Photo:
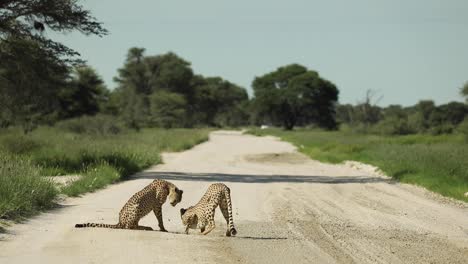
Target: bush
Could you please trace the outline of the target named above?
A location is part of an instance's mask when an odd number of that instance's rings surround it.
[[[390,135],[405,135],[410,134],[414,132],[409,125],[407,120],[402,118],[394,117],[388,117],[390,118],[386,118],[378,123],[374,126],[372,127],[372,131],[377,134]]]
[[[29,161],[0,152],[0,219],[15,219],[33,214],[39,210],[49,208],[53,206],[53,201],[58,192],[52,183],[39,176],[39,169]]]
[[[31,136],[19,135],[8,135],[1,139],[0,143],[0,147],[12,154],[25,154],[41,148],[44,144],[44,143],[36,139],[29,137]]]
[[[185,121],[187,104],[186,99],[181,95],[176,93],[161,91],[153,94],[150,98],[151,105],[150,110],[150,122],[152,126],[166,128],[171,128],[182,127],[185,125]]]
[[[454,131],[455,127],[450,123],[441,123],[441,124],[433,126],[428,130],[429,133],[433,135],[450,134]]]
[[[466,142],[468,142],[468,117],[466,117],[462,123],[460,123],[457,129],[457,132],[464,135],[465,137]]]
[[[118,119],[112,116],[106,115],[98,115],[94,116],[85,116],[77,118],[65,120],[57,123],[57,127],[66,131],[81,134],[99,135],[116,134],[120,133],[123,129],[122,125]]]

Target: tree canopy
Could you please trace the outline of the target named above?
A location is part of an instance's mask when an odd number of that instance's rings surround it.
[[[86,66],[75,67],[72,73],[71,77],[67,84],[59,94],[59,99],[61,107],[61,118],[67,118],[78,117],[84,115],[94,115],[103,110],[104,105],[108,100],[109,92],[105,86],[103,81],[96,71],[90,67]]]
[[[2,123],[22,124],[26,132],[34,127],[38,122],[42,122],[57,115],[57,111],[59,104],[59,94],[66,85],[70,71],[70,66],[83,62],[77,57],[78,53],[60,43],[47,38],[44,32],[49,30],[59,32],[69,32],[75,30],[88,35],[92,34],[100,36],[105,35],[107,32],[95,18],[75,0],[35,0],[31,1],[15,0],[2,0],[0,4],[0,99],[2,114]]]
[[[56,56],[71,62],[78,53],[58,42],[53,41],[42,34],[43,31],[50,30],[58,32],[68,32],[76,30],[84,34],[102,36],[108,33],[106,29],[91,14],[89,10],[87,10],[80,5],[78,0],[35,0],[31,1],[17,0],[4,0],[0,2],[0,41],[8,43],[13,40],[20,39],[35,41],[40,48],[56,54]]]
[[[38,122],[43,121],[51,116],[58,107],[59,102],[57,95],[65,84],[68,74],[68,69],[56,56],[51,56],[47,50],[42,49],[38,43],[30,40],[26,40],[14,39],[8,43],[4,42],[0,42],[0,51],[1,55],[0,66],[0,109],[4,116],[4,122],[9,122],[13,124],[23,125],[26,131],[32,130]]]
[[[333,83],[320,77],[318,73],[298,64],[291,64],[277,69],[276,71],[255,78],[252,85],[254,90],[255,97],[254,104],[260,118],[267,122],[269,121],[275,124],[280,124],[286,129],[291,129],[298,124],[307,124],[311,123],[324,128],[331,129],[336,128],[335,113],[335,105],[338,99],[338,95],[339,91]]]
[[[206,77],[194,74],[189,62],[171,52],[155,56],[146,56],[145,49],[133,47],[129,50],[123,67],[118,70],[118,75],[115,79],[118,85],[117,89],[110,95],[111,101],[116,101],[118,112],[129,126],[136,128],[146,126],[179,127],[188,127],[202,125],[228,125],[239,122],[243,113],[237,106],[242,102],[248,100],[247,92],[242,88],[219,77]],[[248,121],[244,114],[243,118],[245,125]]]

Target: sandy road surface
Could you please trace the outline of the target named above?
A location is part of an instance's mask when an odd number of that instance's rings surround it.
[[[23,224],[12,227],[9,234],[0,238],[0,263],[291,263],[467,263],[468,257],[468,207],[464,204],[447,203],[419,188],[393,183],[365,166],[360,168],[348,165],[329,165],[310,160],[297,153],[290,144],[270,138],[242,135],[238,132],[219,131],[212,134],[210,140],[188,151],[164,156],[165,164],[157,166],[139,174],[130,180],[79,198],[66,200],[61,208],[41,215]],[[169,233],[160,232],[99,229],[75,229],[73,224],[84,222],[116,223],[120,208],[132,194],[151,182],[155,178],[166,178],[185,191],[183,201],[174,208],[167,204],[163,209],[165,225]],[[195,204],[211,182],[224,182],[231,188],[234,216],[238,237],[224,238],[225,223],[218,209],[216,216],[217,228],[206,237],[193,230],[189,236],[184,234],[179,215],[179,208]],[[140,222],[157,229],[157,221],[151,213]]]

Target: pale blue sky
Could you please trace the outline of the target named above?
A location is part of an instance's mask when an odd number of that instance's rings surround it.
[[[103,38],[86,37],[76,33],[55,37],[81,53],[83,58],[101,74],[109,88],[116,87],[112,79],[123,64],[127,50],[132,46],[145,47],[149,56],[172,51],[191,62],[194,72],[208,76],[220,76],[251,90],[250,86],[254,77],[265,74],[285,64],[299,63],[317,71],[339,87],[341,103],[355,103],[363,98],[367,89],[377,90],[379,95],[383,95],[380,105],[396,104],[411,105],[422,99],[433,99],[439,104],[454,100],[461,101],[458,90],[468,79],[468,0],[290,0],[286,1],[264,0],[131,0],[88,0],[83,2],[111,33]]]

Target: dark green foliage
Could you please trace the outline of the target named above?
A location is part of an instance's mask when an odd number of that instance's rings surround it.
[[[247,123],[244,113],[240,108],[242,103],[248,100],[246,90],[219,77],[209,78],[194,74],[188,62],[171,52],[156,56],[145,56],[143,48],[130,48],[124,65],[119,71],[119,75],[115,79],[120,86],[110,94],[106,109],[115,114],[120,115],[128,127],[135,128],[148,127],[169,127],[220,126],[241,124],[240,119],[244,118],[243,124]]]
[[[105,115],[98,115],[94,116],[82,116],[77,118],[65,120],[57,123],[56,126],[62,130],[79,134],[100,135],[108,135],[117,134],[123,131],[124,128],[120,120],[113,116]]]
[[[160,121],[166,118],[165,116],[154,116],[155,113],[162,110],[160,106],[164,100],[170,100],[175,98],[166,95],[170,93],[179,95],[183,97],[178,99],[178,108],[182,102],[180,100],[188,100],[192,98],[193,92],[190,83],[193,76],[192,70],[190,64],[173,53],[169,53],[157,56],[146,57],[142,48],[131,48],[128,53],[126,61],[124,65],[119,71],[119,75],[115,79],[120,86],[115,90],[116,96],[112,96],[115,102],[117,113],[121,115],[126,124],[130,127],[135,128],[140,128],[145,126],[160,125],[166,126],[169,125],[166,121]],[[155,93],[161,93],[160,96],[165,98],[156,105],[151,105],[157,101]],[[169,126],[183,127],[185,118],[181,118],[177,124],[172,124]],[[174,99],[168,104],[175,103]],[[186,105],[183,112],[188,110]]]
[[[15,44],[10,42],[10,39],[32,41],[44,52],[53,54],[58,58],[62,58],[66,61],[71,61],[78,53],[59,43],[49,39],[43,34],[38,34],[46,30],[50,30],[58,32],[69,32],[75,30],[88,35],[95,35],[102,36],[108,33],[97,20],[90,14],[90,12],[82,7],[77,0],[71,0],[67,1],[59,0],[37,0],[33,1],[11,0],[0,1],[0,41],[6,45],[14,46]],[[5,53],[0,52],[1,58]]]
[[[149,87],[149,92],[155,92],[163,90],[181,94],[187,97],[187,99],[194,93],[190,83],[194,75],[189,62],[188,62],[171,52],[165,54],[156,56],[150,56],[145,58],[145,62],[149,75],[149,79],[148,83]]]
[[[402,107],[398,105],[393,105],[383,108],[370,104],[361,104],[356,106],[348,105],[341,105],[337,106],[337,120],[341,123],[343,128],[348,128],[355,132],[395,135],[400,135],[420,133],[428,133],[436,135],[453,133],[468,114],[468,105],[457,102],[452,102],[438,106],[432,101],[424,100],[411,107]],[[365,112],[363,105],[367,105]],[[365,116],[372,116],[372,118],[365,118]]]
[[[432,126],[431,122],[431,118],[432,114],[436,109],[435,102],[428,100],[423,100],[419,102],[414,106],[403,109],[408,117],[408,120],[413,128],[415,133],[428,133]]]
[[[42,32],[49,30],[59,32],[68,32],[77,30],[85,34],[103,35],[108,33],[96,19],[75,0],[68,1],[56,0],[40,0],[30,1],[9,0],[0,2],[0,113],[0,126],[21,125],[25,133],[29,132],[41,123],[50,123],[57,119],[60,114],[56,111],[59,107],[58,95],[65,86],[70,64],[82,62],[75,57],[79,54],[60,43],[51,40]]]
[[[201,124],[219,126],[233,126],[237,123],[241,123],[240,120],[244,114],[240,107],[245,106],[248,99],[246,91],[242,88],[219,77],[204,78],[199,76],[198,82],[194,89],[195,89],[194,100],[194,105],[193,109],[195,112],[192,117],[195,124],[199,125]]]
[[[462,122],[468,113],[468,106],[462,103],[456,102],[450,102],[450,103],[438,106],[431,114],[430,118],[429,118],[432,126],[439,124],[448,123],[455,126]]]
[[[250,111],[249,113],[250,106],[249,101],[245,100],[232,106],[228,108],[224,111],[219,113],[215,116],[214,123],[219,127],[238,127],[245,126],[250,124]]]
[[[85,66],[75,68],[70,80],[67,84],[65,88],[60,91],[59,96],[60,105],[61,107],[60,114],[62,118],[70,118],[85,115],[95,115],[100,111],[108,100],[108,96],[109,92],[105,86],[103,81],[100,76],[98,76],[94,69]]]
[[[266,123],[270,122],[277,125],[280,125],[289,130],[299,123],[303,125],[312,123],[324,128],[331,129],[336,128],[335,113],[335,104],[338,99],[338,89],[330,82],[320,77],[317,72],[309,71],[303,66],[296,64],[292,64],[279,68],[275,71],[256,78],[253,82],[253,87],[255,95],[254,103],[256,111],[257,118],[261,119]]]
[[[368,131],[371,132],[378,134],[391,135],[403,135],[412,134],[413,130],[407,119],[407,118],[395,116],[389,116],[379,122]]]
[[[374,99],[374,92],[371,90],[367,90],[366,95],[363,101],[354,106],[349,104],[345,105],[338,105],[336,108],[336,117],[338,121],[343,124],[346,124],[353,128],[354,131],[359,132],[369,132],[372,126],[376,124],[382,120],[382,109],[376,105],[376,101]],[[389,111],[390,115],[393,115],[391,109]],[[392,106],[397,108],[400,106]]]
[[[65,81],[68,74],[68,67],[61,62],[59,57],[44,50],[35,42],[18,39],[9,39],[8,42],[4,41],[0,41],[0,51],[1,55],[0,66],[0,112],[2,112],[2,117],[7,123],[21,125],[25,132],[29,132],[40,123],[54,119],[59,102],[57,96],[66,83]]]
[[[29,153],[40,148],[46,144],[39,140],[23,135],[8,135],[2,137],[0,143],[0,152],[1,148],[11,154],[24,154]]]
[[[163,91],[155,93],[151,95],[150,100],[150,122],[151,126],[167,128],[183,127],[185,123],[187,106],[186,99],[181,94]]]

